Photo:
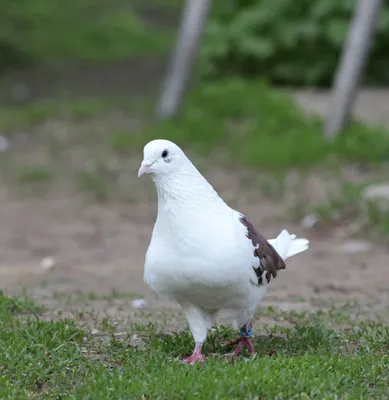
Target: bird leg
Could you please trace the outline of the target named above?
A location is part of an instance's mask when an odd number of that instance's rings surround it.
[[[238,356],[246,345],[249,349],[251,355],[255,354],[255,350],[251,340],[252,334],[252,321],[251,321],[246,324],[240,329],[240,337],[237,339],[225,345],[229,347],[237,344],[238,345],[232,354],[234,356]]]
[[[204,362],[204,358],[201,352],[202,347],[202,343],[198,342],[197,341],[193,352],[192,355],[185,359],[180,362],[192,365],[196,363],[197,361],[202,362]]]

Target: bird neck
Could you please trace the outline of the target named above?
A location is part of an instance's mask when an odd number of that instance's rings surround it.
[[[158,197],[158,214],[167,213],[173,212],[176,216],[180,214],[198,214],[198,212],[205,213],[225,207],[226,205],[214,189],[193,165],[188,163],[188,165],[173,173],[165,174],[160,174],[154,177],[154,181],[156,186]]]

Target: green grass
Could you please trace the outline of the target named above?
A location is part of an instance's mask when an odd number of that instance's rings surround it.
[[[0,315],[1,319],[6,319],[10,318],[16,314],[36,314],[40,312],[45,310],[45,308],[35,303],[24,296],[23,298],[5,296],[1,290],[0,293]]]
[[[338,192],[329,195],[325,202],[318,204],[312,209],[312,213],[317,217],[318,221],[315,225],[315,229],[326,229],[338,226],[348,226],[349,235],[355,235],[364,236],[368,235],[376,237],[389,236],[389,204],[388,200],[372,199],[366,199],[363,195],[364,189],[372,182],[360,184],[351,184],[349,183],[343,184]],[[304,209],[304,215],[299,215],[300,218],[308,213]]]
[[[99,163],[99,164],[93,166],[93,169],[87,170],[85,169],[77,172],[75,177],[76,185],[77,189],[84,193],[91,195],[94,198],[100,201],[106,201],[110,196],[110,192],[111,188],[110,181],[115,179],[114,178],[108,169],[103,164]]]
[[[4,107],[0,109],[0,128],[3,135],[10,135],[16,131],[33,128],[39,126],[49,120],[57,119],[71,122],[93,118],[117,108],[128,107],[129,100],[118,98],[102,97],[100,98],[64,99],[45,100],[34,102],[24,106]],[[138,107],[132,110],[138,111]]]
[[[54,174],[52,170],[49,166],[41,165],[20,165],[15,168],[14,175],[18,183],[25,184],[45,184],[50,182],[54,179]]]
[[[0,19],[2,29],[0,33],[0,43],[4,48],[5,53],[1,65],[5,67],[16,62],[20,62],[27,65],[32,62],[39,64],[57,64],[64,60],[78,60],[96,63],[103,62],[109,62],[147,55],[157,55],[168,51],[171,45],[173,37],[172,30],[152,24],[141,18],[139,12],[133,8],[133,4],[122,0],[101,1],[87,0],[69,0],[65,6],[61,0],[41,0],[21,1],[17,4],[7,0],[4,5],[3,15]],[[173,6],[166,4],[167,9]]]
[[[236,80],[228,80],[219,82],[199,85],[188,100],[182,113],[176,120],[153,126],[145,130],[144,136],[140,136],[142,143],[157,137],[164,137],[185,145],[192,146],[202,154],[221,153],[230,163],[252,167],[262,167],[274,170],[295,167],[308,167],[328,163],[335,164],[339,162],[376,163],[389,160],[389,133],[379,128],[371,128],[355,123],[336,139],[328,141],[323,137],[323,125],[321,120],[308,116],[287,96],[274,91],[261,82]]]
[[[386,398],[389,394],[388,388],[389,370],[389,330],[387,325],[371,322],[362,322],[354,317],[345,315],[348,309],[321,311],[311,314],[279,313],[271,309],[265,311],[264,315],[293,321],[293,328],[284,328],[277,326],[262,328],[265,335],[255,341],[255,346],[258,354],[254,359],[244,356],[234,361],[223,355],[226,351],[222,344],[237,333],[222,327],[215,330],[208,339],[204,349],[208,357],[205,365],[192,366],[180,365],[177,360],[191,352],[193,344],[188,331],[167,335],[157,331],[153,325],[143,326],[134,326],[127,337],[114,336],[115,327],[103,321],[102,326],[107,326],[105,337],[96,338],[72,320],[43,321],[37,313],[31,318],[19,318],[17,313],[31,312],[32,302],[0,296],[0,343],[1,347],[0,358],[0,395],[2,399],[54,398],[71,399],[239,399],[367,399]],[[142,339],[142,344],[133,345],[130,338],[135,334]]]
[[[2,109],[0,113],[0,129],[6,134],[23,126],[36,126],[50,118],[61,117],[66,119],[83,118],[91,121],[96,117],[101,118],[106,110],[123,109],[124,102],[126,115],[143,119],[141,126],[130,130],[114,128],[110,130],[108,124],[106,138],[95,138],[107,144],[110,151],[125,157],[132,152],[139,152],[147,141],[157,138],[166,138],[174,141],[185,148],[191,148],[203,157],[216,156],[216,160],[235,166],[258,167],[273,171],[282,171],[291,167],[304,168],[321,165],[336,165],[340,163],[377,164],[389,160],[389,133],[378,127],[369,127],[359,123],[354,123],[344,132],[333,140],[326,140],[323,136],[323,125],[320,119],[305,114],[288,96],[275,91],[260,81],[227,80],[216,83],[201,83],[190,94],[180,115],[173,120],[160,123],[153,123],[150,117],[150,105],[143,102],[135,107],[124,100],[103,99],[36,103],[25,107]]]
[[[205,83],[200,85],[191,93],[181,113],[176,119],[156,124],[147,124],[141,132],[132,132],[132,135],[125,132],[112,132],[112,145],[116,150],[120,145],[125,149],[140,147],[150,140],[157,138],[167,138],[183,146],[192,148],[204,157],[216,155],[222,161],[234,166],[259,167],[274,171],[284,170],[292,167],[303,168],[320,165],[335,165],[339,163],[349,163],[372,164],[389,160],[389,133],[378,127],[368,127],[360,123],[354,123],[344,132],[333,140],[326,140],[323,136],[323,122],[319,119],[305,114],[288,96],[275,91],[260,81],[227,80],[216,83]]]

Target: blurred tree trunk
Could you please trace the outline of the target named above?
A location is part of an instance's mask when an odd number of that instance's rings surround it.
[[[184,94],[189,82],[192,68],[199,46],[201,38],[207,18],[211,0],[187,0],[180,25],[176,46],[172,56],[164,84],[162,94],[156,112],[157,119],[164,119],[172,117],[176,115],[183,102]]]
[[[376,23],[382,4],[382,0],[358,0],[355,11],[354,17],[349,29],[348,35],[336,76],[333,88],[333,93],[325,128],[325,134],[328,138],[336,136],[339,132],[343,130],[348,122],[356,96],[358,87],[363,73],[373,39]]]

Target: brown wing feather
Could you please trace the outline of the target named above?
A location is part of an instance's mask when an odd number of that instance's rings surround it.
[[[256,248],[254,251],[254,255],[259,258],[260,262],[259,268],[253,267],[255,272],[258,277],[258,283],[261,284],[262,282],[262,275],[265,270],[266,272],[266,281],[270,283],[271,277],[277,277],[277,271],[287,268],[283,260],[274,248],[254,227],[250,221],[244,216],[240,217],[240,221],[247,229],[247,237],[251,240],[253,244]]]

